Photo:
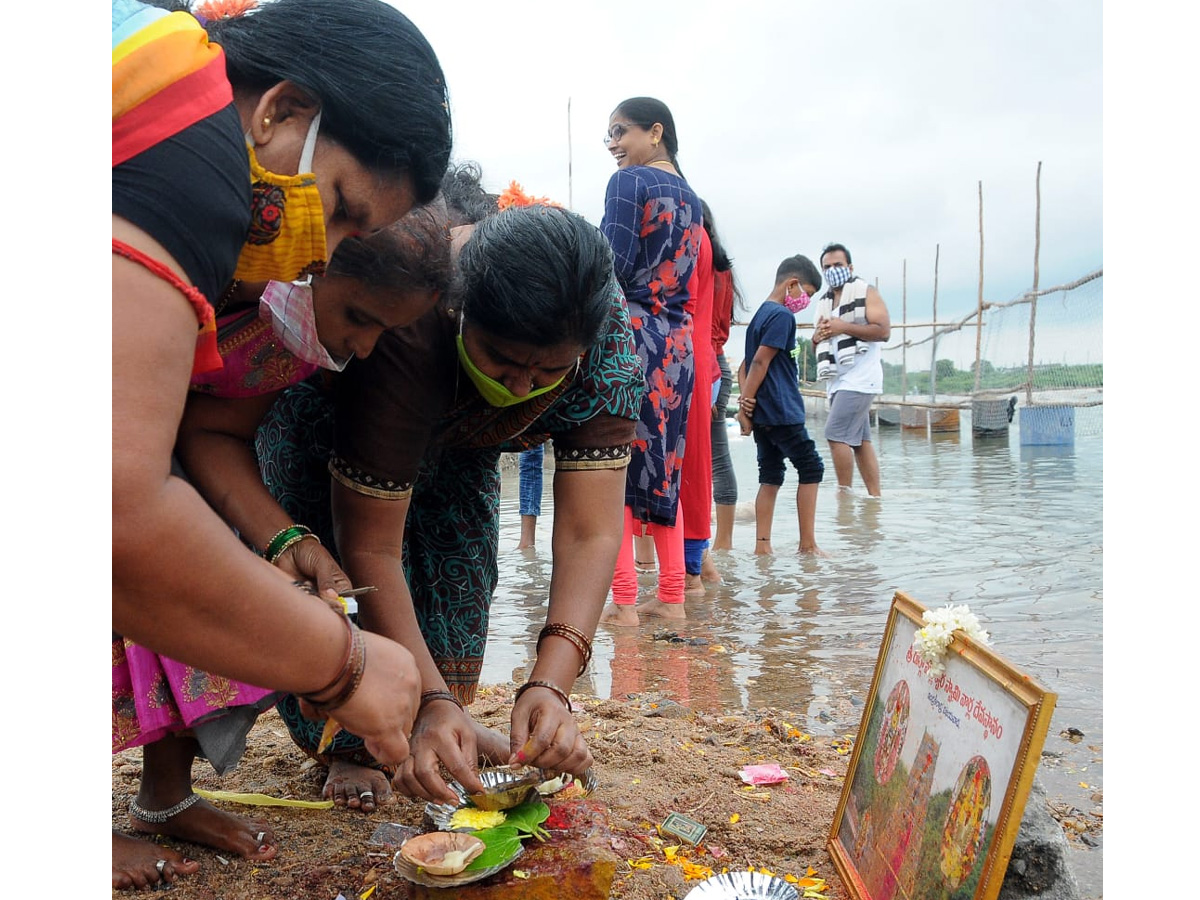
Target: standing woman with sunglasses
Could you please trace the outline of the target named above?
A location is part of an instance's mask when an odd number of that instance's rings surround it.
[[[635,522],[650,524],[659,564],[658,596],[640,608],[645,614],[684,619],[685,572],[683,526],[679,493],[685,446],[686,421],[692,400],[695,375],[689,283],[698,258],[702,229],[701,202],[680,173],[677,163],[678,141],[673,117],[667,106],[655,98],[639,97],[622,101],[611,114],[605,141],[619,168],[608,182],[602,230],[613,246],[615,271],[628,303],[638,356],[645,374],[646,386],[626,481],[624,531],[612,585],[613,603],[606,609],[602,620],[619,625],[638,625],[637,578],[633,549]]]

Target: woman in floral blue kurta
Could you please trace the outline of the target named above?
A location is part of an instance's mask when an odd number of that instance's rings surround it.
[[[619,624],[634,624],[637,587],[632,548],[633,522],[651,523],[659,558],[659,602],[674,608],[660,613],[681,618],[684,582],[682,524],[678,520],[680,479],[685,447],[686,422],[693,391],[692,299],[687,288],[699,251],[702,216],[700,200],[678,172],[673,121],[665,105],[649,98],[636,98],[619,105],[610,120],[608,143],[619,167],[608,182],[602,230],[614,248],[614,269],[627,298],[637,351],[646,376],[646,388],[626,482],[626,534],[614,576],[613,597],[616,607],[606,618]]]

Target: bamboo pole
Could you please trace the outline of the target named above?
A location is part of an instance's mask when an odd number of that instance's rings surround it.
[[[907,308],[906,285],[906,270],[907,260],[904,259],[902,265],[902,328],[907,328]],[[907,396],[907,339],[902,343],[902,362],[901,385],[901,394],[902,398]]]
[[[984,249],[982,181],[979,181],[979,235],[980,245],[977,311],[978,315],[975,351],[975,367],[974,392],[979,391],[981,384],[981,341],[983,318]]]
[[[935,326],[932,337],[930,376],[930,402],[936,401],[936,368],[937,330]],[[940,243],[935,248],[935,268],[933,290],[933,322],[937,322],[938,273],[940,258]]]
[[[1035,222],[1035,245],[1032,294],[1030,305],[1030,313],[1027,378],[1026,393],[1026,405],[1032,405],[1034,373],[1034,363],[1035,331],[1039,275],[1040,237],[1040,176],[1043,162],[1039,161],[1037,166],[1036,185],[1035,189],[1036,197]]]

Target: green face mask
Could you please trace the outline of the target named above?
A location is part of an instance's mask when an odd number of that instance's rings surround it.
[[[516,396],[502,383],[491,378],[483,372],[472,362],[465,349],[462,336],[460,322],[460,331],[456,338],[458,356],[464,369],[484,400],[492,407],[506,407],[525,402],[542,395],[558,387],[566,377],[565,375],[546,387],[532,389],[524,396]]]

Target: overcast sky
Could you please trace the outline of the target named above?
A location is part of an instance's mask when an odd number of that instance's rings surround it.
[[[480,161],[489,190],[516,179],[531,193],[549,195],[599,225],[606,183],[615,167],[601,140],[614,106],[628,96],[649,95],[666,102],[676,118],[682,174],[709,204],[751,310],[769,293],[777,263],[796,252],[816,258],[826,242],[839,241],[851,248],[857,273],[877,282],[896,323],[901,318],[907,261],[907,321],[930,321],[936,251],[939,246],[938,319],[975,308],[979,277],[979,182],[983,189],[984,300],[1006,301],[1029,289],[1033,275],[1037,164],[1042,165],[1040,287],[1063,283],[1102,267],[1102,24],[1100,3],[1071,0],[980,4],[931,0],[910,4],[886,2],[714,2],[669,3],[529,2],[478,4],[394,0],[432,42],[447,75],[455,126],[455,158]]]

